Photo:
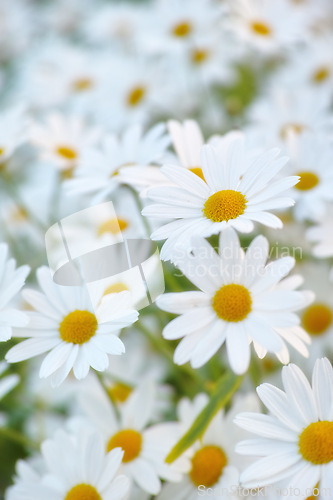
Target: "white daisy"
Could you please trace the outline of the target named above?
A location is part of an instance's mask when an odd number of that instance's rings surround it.
[[[330,208],[328,215],[322,218],[319,224],[310,228],[306,232],[306,236],[309,241],[315,243],[313,250],[314,255],[319,258],[325,258],[333,256],[333,221],[332,217],[333,213]]]
[[[284,196],[284,192],[297,183],[298,177],[282,177],[276,181],[276,176],[287,162],[287,157],[279,157],[279,149],[274,149],[253,155],[253,151],[249,153],[245,150],[243,134],[235,132],[225,138],[226,145],[217,149],[206,144],[201,151],[201,163],[204,180],[194,173],[174,165],[166,165],[160,170],[177,186],[151,188],[147,196],[155,202],[143,210],[143,215],[161,219],[177,219],[155,230],[151,236],[153,240],[168,239],[161,251],[161,259],[166,260],[172,259],[176,246],[187,245],[192,235],[207,237],[224,230],[228,227],[233,227],[241,232],[251,232],[254,227],[253,220],[274,228],[282,228],[282,222],[269,210],[285,208],[294,204],[292,199]]]
[[[234,451],[236,443],[240,440],[239,431],[233,422],[235,415],[241,411],[259,411],[256,396],[252,395],[243,395],[237,400],[226,415],[222,409],[217,413],[200,439],[194,443],[186,453],[191,461],[191,468],[180,483],[166,483],[157,498],[159,500],[175,499],[180,500],[194,500],[201,496],[207,496],[220,499],[223,493],[223,498],[232,499],[241,498],[237,494],[237,487],[239,483],[239,473],[248,463],[241,460]],[[207,404],[210,398],[205,394],[198,394],[192,402],[183,398],[178,405],[177,413],[184,433],[188,430],[194,420]]]
[[[38,312],[27,312],[30,321],[26,329],[16,330],[15,335],[30,338],[18,344],[8,351],[6,358],[9,362],[15,362],[22,361],[46,352],[50,351],[42,363],[40,370],[40,377],[51,377],[51,385],[60,385],[68,375],[72,368],[76,378],[81,379],[87,376],[90,366],[96,370],[103,371],[109,366],[108,354],[119,355],[125,352],[124,346],[118,336],[120,329],[135,322],[138,316],[137,311],[129,309],[127,304],[128,300],[127,292],[106,295],[100,303],[100,296],[91,294],[90,298],[84,287],[68,287],[57,285],[53,282],[50,271],[47,267],[42,267],[37,270],[37,278],[43,293],[33,290],[25,290],[23,294],[24,298]]]
[[[20,379],[19,375],[15,374],[10,374],[0,379],[0,400],[18,384]],[[0,364],[0,375],[1,375],[7,370],[8,366],[8,365],[5,361],[1,361]]]
[[[56,433],[54,440],[47,440],[41,445],[41,450],[44,461],[45,473],[39,476],[30,466],[20,464],[19,471],[20,475],[17,479],[17,484],[9,489],[8,500],[24,499],[31,500],[41,500],[47,498],[54,500],[126,500],[129,489],[129,479],[123,475],[117,475],[122,460],[123,452],[118,448],[106,453],[103,445],[103,441],[99,433],[91,433],[86,430],[73,436],[61,430]]]
[[[92,425],[96,427],[103,435],[106,448],[109,451],[116,447],[121,447],[124,452],[121,471],[134,481],[141,489],[151,494],[156,494],[160,491],[161,485],[160,478],[171,481],[180,481],[182,473],[188,471],[188,461],[184,458],[180,458],[171,465],[167,465],[164,460],[179,436],[178,424],[169,422],[149,426],[155,402],[155,385],[150,381],[140,384],[119,408],[120,414],[120,422],[116,417],[113,405],[106,395],[95,390],[82,392],[79,399],[81,407]],[[77,422],[73,420],[73,426],[77,427]]]
[[[135,174],[143,169],[147,169],[157,171],[156,167],[145,167],[161,160],[170,141],[165,132],[165,125],[157,124],[144,134],[142,125],[132,125],[119,137],[112,135],[105,136],[102,141],[101,148],[95,148],[86,149],[83,153],[75,173],[75,178],[67,182],[68,192],[72,194],[79,193],[95,193],[94,200],[101,200],[111,193],[122,183],[135,184]]]
[[[299,277],[295,276],[283,280],[295,264],[293,257],[284,257],[264,267],[268,256],[268,241],[261,235],[253,240],[245,255],[234,230],[229,229],[220,234],[219,255],[204,239],[193,242],[192,254],[184,257],[177,265],[184,275],[201,290],[166,294],[158,298],[157,305],[162,309],[182,316],[171,321],[163,330],[164,339],[172,340],[184,337],[176,349],[174,356],[175,363],[181,365],[190,361],[193,368],[201,367],[212,357],[225,341],[230,365],[233,371],[238,374],[246,373],[250,360],[250,345],[253,340],[257,355],[264,357],[267,352],[275,353],[281,362],[289,363],[289,356],[285,340],[305,356],[309,354],[304,344],[309,342],[309,337],[299,325],[300,320],[294,312],[304,307],[313,299],[311,292],[294,291],[300,282]]]
[[[269,415],[246,413],[237,415],[235,421],[240,427],[258,435],[260,437],[238,443],[236,450],[242,454],[263,457],[245,470],[241,476],[241,482],[244,486],[253,488],[275,483],[284,479],[288,479],[287,494],[286,498],[290,498],[295,487],[300,490],[300,497],[306,498],[306,492],[312,490],[319,481],[319,489],[324,492],[333,491],[333,369],[327,358],[317,360],[313,371],[312,382],[312,388],[303,373],[297,366],[292,364],[282,369],[283,391],[267,383],[260,385],[257,390],[259,396],[269,411]]]
[[[58,113],[51,113],[46,120],[46,126],[37,124],[31,126],[30,135],[30,140],[40,151],[41,159],[54,165],[61,170],[70,174],[79,161],[83,149],[96,144],[100,133],[97,128],[87,127],[81,118],[73,116],[67,117]]]
[[[289,139],[287,143],[291,159],[290,164],[292,173],[300,177],[300,181],[295,185],[292,196],[296,202],[294,209],[294,213],[297,220],[302,220],[306,219],[315,220],[320,220],[326,213],[326,203],[333,200],[333,148],[329,141],[322,136],[312,134],[309,132],[305,132],[300,135],[290,132]]]
[[[26,265],[20,267],[16,269],[16,263],[14,259],[8,259],[8,245],[2,242],[0,245],[0,341],[6,341],[10,339],[12,335],[12,327],[23,327],[27,325],[28,321],[27,315],[20,311],[9,307],[8,306],[22,288],[25,282],[25,280],[30,271],[30,267]]]
[[[10,158],[14,151],[25,141],[27,123],[27,119],[23,106],[17,106],[0,114],[0,167],[1,169],[1,164]]]

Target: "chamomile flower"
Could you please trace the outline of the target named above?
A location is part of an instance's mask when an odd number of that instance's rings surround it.
[[[68,375],[72,368],[76,378],[80,379],[85,378],[88,374],[90,366],[98,371],[104,371],[109,365],[108,354],[119,355],[125,352],[124,344],[117,336],[121,328],[129,325],[136,321],[138,313],[127,306],[127,292],[106,295],[100,303],[100,296],[89,296],[85,287],[68,287],[57,285],[53,282],[49,268],[44,266],[37,270],[37,278],[43,293],[33,290],[25,290],[23,294],[25,299],[37,312],[27,312],[30,320],[26,329],[16,330],[15,336],[30,337],[15,346],[7,352],[6,359],[10,362],[16,362],[25,360],[44,353],[50,351],[43,361],[40,370],[40,377],[51,377],[51,384],[56,386],[61,384]]]
[[[155,171],[157,167],[145,167],[161,160],[170,141],[163,124],[157,124],[145,133],[141,125],[134,125],[128,128],[121,136],[109,135],[104,137],[100,148],[95,147],[86,149],[83,153],[73,179],[67,182],[68,193],[93,193],[100,201],[111,193],[122,183],[135,184],[136,173],[144,168]]]
[[[188,468],[188,463],[186,459],[180,458],[171,465],[167,465],[164,460],[168,453],[176,442],[179,432],[177,423],[170,423],[149,425],[154,407],[155,387],[150,381],[143,383],[133,391],[119,409],[120,413],[120,421],[116,416],[111,401],[102,393],[96,391],[84,391],[80,397],[80,404],[91,425],[98,428],[103,435],[106,448],[109,451],[120,446],[124,452],[121,471],[139,486],[142,490],[151,494],[157,494],[161,488],[160,478],[171,481],[179,481],[182,475]],[[77,425],[76,420],[73,419],[73,427]]]
[[[304,499],[306,491],[310,491],[319,483],[319,489],[325,492],[333,490],[333,403],[333,369],[327,358],[317,359],[312,376],[312,387],[303,373],[296,365],[292,364],[282,369],[283,391],[270,384],[264,383],[257,388],[257,392],[260,398],[269,411],[268,415],[248,413],[242,413],[236,416],[235,423],[244,429],[258,435],[259,437],[239,443],[236,448],[237,453],[262,457],[244,471],[241,476],[241,482],[244,486],[252,488],[272,484],[284,479],[288,479],[287,491],[291,492],[295,488],[299,489]]]
[[[282,177],[276,181],[276,176],[287,162],[287,157],[279,157],[279,149],[274,149],[254,154],[245,150],[243,134],[234,132],[226,137],[226,147],[216,149],[208,144],[201,149],[201,163],[203,179],[194,172],[171,165],[164,166],[161,170],[176,186],[151,188],[148,193],[148,197],[155,202],[143,209],[143,215],[163,220],[177,219],[155,230],[150,237],[154,240],[168,239],[161,251],[161,259],[172,260],[177,247],[188,246],[191,236],[200,236],[207,237],[231,227],[246,233],[253,231],[255,221],[274,228],[282,228],[282,221],[269,211],[273,209],[282,209],[293,205],[294,201],[283,193],[298,182],[298,177]]]
[[[46,120],[46,125],[36,124],[31,126],[30,135],[30,140],[40,151],[41,159],[54,165],[61,171],[65,172],[69,175],[80,160],[83,148],[87,148],[94,145],[99,138],[100,133],[97,128],[87,127],[82,119],[74,116],[66,117],[58,113],[51,113]]]
[[[306,231],[306,237],[310,242],[314,243],[313,252],[314,255],[319,258],[327,258],[333,256],[333,227],[332,210],[330,209],[327,215],[321,219],[321,220],[317,225],[310,228]]]
[[[239,375],[247,371],[250,360],[250,345],[252,341],[259,357],[264,357],[267,352],[275,353],[281,362],[288,363],[290,359],[285,341],[289,343],[304,356],[309,355],[305,343],[309,343],[308,335],[299,325],[300,321],[295,312],[308,304],[314,298],[310,292],[295,291],[300,281],[297,276],[284,279],[295,264],[293,257],[284,257],[265,266],[268,254],[268,241],[261,235],[253,240],[245,255],[241,247],[234,229],[228,229],[220,234],[219,254],[204,240],[199,239],[193,243],[192,255],[184,255],[177,265],[184,275],[201,290],[194,291],[164,294],[158,298],[157,305],[162,309],[182,316],[171,321],[163,330],[163,337],[169,340],[183,338],[175,350],[174,362],[181,365],[190,361],[193,368],[202,367],[226,342],[227,354],[232,370]]]
[[[199,440],[195,442],[187,452],[191,463],[190,470],[179,483],[166,483],[156,499],[161,500],[177,498],[177,500],[193,500],[205,495],[215,498],[221,497],[223,491],[223,497],[229,499],[238,499],[237,488],[239,481],[239,473],[247,463],[239,459],[234,450],[236,443],[240,440],[239,431],[233,422],[235,415],[241,411],[259,411],[258,404],[255,397],[251,394],[242,397],[235,401],[226,415],[221,409],[211,422],[206,430]],[[198,394],[192,402],[185,398],[180,401],[177,410],[179,419],[184,433],[188,430],[200,412],[207,404],[210,398],[205,394]]]
[[[34,470],[29,467],[20,465],[19,469],[21,473],[16,485],[9,490],[8,500],[14,500],[21,498],[41,500],[47,497],[56,500],[84,500],[126,500],[129,490],[129,481],[127,477],[118,474],[123,452],[118,448],[106,453],[100,433],[91,433],[85,429],[80,435],[71,435],[61,430],[57,432],[54,438],[44,441],[41,448],[42,455],[46,472],[38,477]]]
[[[10,304],[15,297],[23,287],[26,278],[30,271],[30,267],[26,265],[20,267],[16,269],[16,263],[14,259],[8,259],[8,245],[2,242],[0,245],[0,341],[6,341],[10,339],[12,335],[12,327],[22,327],[26,326],[28,322],[28,318],[26,314],[14,308],[10,308]]]
[[[16,149],[24,142],[26,134],[27,120],[23,106],[17,106],[6,111],[0,114],[0,170],[1,168],[1,164],[10,158]]]
[[[327,208],[327,202],[333,201],[333,149],[330,143],[324,137],[305,132],[300,136],[291,132],[287,142],[291,159],[290,164],[292,173],[299,176],[300,180],[294,187],[292,196],[296,202],[294,209],[295,218],[298,220],[310,219],[308,220],[319,220],[325,215]]]
[[[5,376],[0,379],[0,400],[9,392],[15,387],[16,387],[20,380],[19,375],[15,374],[12,374]],[[1,375],[7,370],[8,366],[8,365],[5,361],[1,361],[0,364],[0,375]]]

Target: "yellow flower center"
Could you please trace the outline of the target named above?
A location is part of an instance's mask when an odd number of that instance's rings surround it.
[[[287,123],[282,127],[280,131],[280,135],[283,140],[287,139],[290,132],[292,132],[298,135],[302,133],[306,128],[307,127],[302,124],[296,123]]]
[[[304,311],[302,319],[302,323],[305,330],[312,335],[319,335],[325,332],[331,325],[333,320],[333,316],[332,312],[330,308],[324,304],[316,303],[311,305]]]
[[[4,149],[2,148],[0,148],[0,155],[3,155],[4,151]]]
[[[201,178],[201,179],[205,181],[205,180],[202,169],[200,168],[202,167],[192,167],[194,168],[190,168],[189,170],[196,175]]]
[[[102,500],[101,496],[99,494],[96,489],[92,486],[87,484],[81,484],[74,486],[67,494],[64,500]]]
[[[331,73],[330,69],[324,66],[320,68],[314,73],[312,78],[315,83],[320,83],[326,80],[330,77]]]
[[[73,148],[66,146],[59,146],[56,151],[59,155],[68,160],[73,160],[77,158],[77,153]]]
[[[299,450],[304,459],[316,465],[328,463],[333,460],[333,422],[329,421],[317,421],[319,422],[312,423],[304,429],[299,438]]]
[[[319,179],[317,175],[312,172],[308,171],[303,171],[305,172],[297,172],[299,173],[295,174],[300,176],[300,180],[299,181],[295,186],[298,190],[304,191],[312,189],[319,183]]]
[[[211,445],[212,446],[205,446],[196,452],[192,459],[192,468],[190,472],[190,477],[192,481],[197,487],[201,486],[210,487],[216,483],[220,477],[227,462],[227,458],[224,452],[220,447]]]
[[[127,104],[132,107],[134,107],[138,105],[144,98],[146,94],[146,88],[142,86],[137,86],[130,91],[127,97]]]
[[[108,452],[113,449],[119,447],[124,451],[124,455],[122,461],[126,463],[131,461],[135,459],[139,454],[141,450],[142,442],[142,437],[140,433],[134,430],[130,429],[119,431],[119,432],[110,438],[107,447]]]
[[[124,230],[128,227],[128,223],[125,219],[119,218],[113,218],[115,219],[110,219],[104,222],[99,226],[98,231],[98,236],[102,236],[103,234],[108,233],[117,234]]]
[[[28,220],[29,220],[29,215],[26,209],[20,206],[16,206],[10,215],[12,222],[17,222],[15,223],[24,222]]]
[[[95,335],[98,325],[95,315],[88,311],[84,310],[75,310],[67,315],[62,321],[59,328],[60,336],[64,341],[71,343],[78,344],[82,344],[88,341]]]
[[[206,217],[214,222],[228,221],[231,219],[235,219],[244,213],[247,201],[245,197],[241,192],[228,189],[229,190],[218,191],[208,198],[204,205],[203,212]]]
[[[209,56],[209,51],[204,49],[194,49],[191,54],[191,60],[194,64],[199,65],[201,64],[207,60]]]
[[[125,284],[121,282],[116,282],[118,283],[115,283],[106,288],[103,295],[105,296],[111,293],[119,293],[123,291],[127,291],[128,289],[128,288]]]
[[[172,34],[175,36],[180,38],[188,36],[192,31],[192,27],[190,23],[185,21],[175,25],[172,30]]]
[[[72,83],[72,87],[73,91],[78,92],[83,92],[90,89],[94,86],[94,83],[92,79],[83,77],[76,80]]]
[[[125,402],[131,393],[132,392],[132,388],[126,384],[122,383],[117,383],[108,389],[108,391],[111,397],[114,401],[122,403]]]
[[[241,285],[235,284],[229,284],[221,287],[214,295],[212,303],[214,310],[219,318],[229,322],[238,322],[244,320],[251,311],[252,301],[251,296],[247,288]]]
[[[257,21],[256,21],[251,24],[251,26],[252,30],[257,34],[261,36],[267,36],[271,35],[272,31],[270,26],[263,22]]]

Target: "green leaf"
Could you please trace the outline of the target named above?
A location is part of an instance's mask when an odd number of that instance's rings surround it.
[[[207,405],[196,418],[191,427],[175,446],[173,448],[167,457],[165,462],[171,463],[181,455],[196,441],[202,436],[211,421],[218,411],[225,406],[239,387],[243,377],[237,376],[231,372],[227,372],[217,383],[213,391],[212,392],[210,400]]]

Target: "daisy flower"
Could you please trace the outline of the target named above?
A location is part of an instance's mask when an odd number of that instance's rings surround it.
[[[313,250],[314,255],[319,258],[327,258],[333,256],[333,227],[332,210],[330,210],[327,216],[323,217],[321,221],[317,225],[310,228],[306,231],[306,236],[309,241],[315,243]]]
[[[51,384],[56,386],[61,384],[68,375],[72,368],[76,378],[80,379],[85,378],[88,374],[90,366],[97,371],[104,371],[109,365],[108,354],[119,355],[125,352],[125,348],[118,336],[120,329],[129,325],[136,321],[138,316],[137,311],[129,309],[127,305],[127,292],[116,294],[109,294],[100,302],[101,297],[88,294],[85,287],[68,287],[57,285],[53,282],[50,271],[47,267],[43,266],[37,270],[37,278],[43,293],[33,290],[25,290],[23,294],[24,298],[37,312],[27,312],[30,320],[26,329],[16,330],[15,336],[30,337],[9,350],[6,356],[7,362],[19,362],[50,351],[43,361],[40,370],[40,378],[51,376]]]
[[[94,193],[94,200],[101,200],[109,195],[122,183],[135,184],[136,173],[142,169],[148,169],[150,174],[157,171],[156,167],[150,167],[146,166],[160,161],[171,141],[166,133],[165,125],[160,123],[151,128],[148,132],[144,133],[142,125],[134,125],[130,127],[120,136],[108,135],[103,138],[101,147],[87,148],[83,153],[73,179],[68,181],[66,186],[70,194],[83,193]]]
[[[51,113],[46,120],[46,124],[42,125],[35,124],[31,127],[30,134],[31,143],[37,147],[40,151],[41,159],[54,165],[60,170],[70,175],[74,168],[80,160],[83,148],[95,145],[99,137],[99,131],[95,128],[88,128],[80,118],[74,116],[66,117],[58,113]]]
[[[236,446],[236,451],[244,455],[252,455],[262,457],[241,474],[241,483],[245,486],[251,488],[272,484],[284,479],[288,479],[288,491],[298,488],[303,498],[307,497],[306,492],[311,491],[319,482],[319,489],[324,492],[333,491],[333,369],[327,358],[318,359],[314,367],[312,378],[312,387],[303,373],[296,365],[292,364],[282,369],[282,379],[284,391],[270,384],[264,383],[257,388],[257,392],[260,398],[269,411],[268,415],[248,413],[242,413],[236,416],[235,423],[244,429],[260,436],[240,443]]]
[[[301,280],[296,276],[284,279],[296,262],[292,257],[284,257],[265,266],[268,255],[268,241],[261,235],[253,240],[245,255],[241,248],[237,235],[233,229],[228,229],[220,234],[219,256],[206,240],[198,240],[193,244],[192,255],[186,256],[177,265],[184,275],[201,290],[164,294],[158,298],[157,304],[162,310],[182,315],[172,321],[163,329],[163,337],[172,340],[184,337],[177,347],[174,356],[174,363],[181,365],[190,361],[193,368],[201,367],[226,343],[228,359],[233,371],[238,374],[246,373],[250,360],[250,345],[252,341],[259,357],[264,357],[267,352],[275,353],[282,363],[289,363],[289,356],[285,340],[305,356],[309,356],[305,343],[309,343],[309,337],[299,325],[300,320],[294,312],[304,307],[313,299],[311,292],[295,291]]]
[[[18,384],[20,380],[19,376],[16,374],[12,374],[4,377],[0,379],[0,400]],[[8,365],[5,361],[1,361],[0,364],[0,375],[1,375],[7,370],[8,366]]]
[[[10,339],[12,335],[12,327],[23,327],[27,325],[28,321],[27,315],[20,311],[9,307],[8,306],[22,288],[25,282],[25,280],[30,271],[30,267],[26,265],[20,267],[16,269],[16,263],[14,259],[8,259],[8,245],[2,242],[0,245],[0,341],[6,341]]]
[[[18,469],[19,476],[16,480],[16,484],[9,489],[8,500],[13,500],[25,498],[29,500],[40,500],[47,498],[54,500],[126,500],[129,490],[129,481],[127,477],[118,474],[123,452],[118,448],[106,453],[100,433],[92,433],[85,430],[78,435],[71,435],[61,430],[56,433],[54,439],[47,440],[42,444],[41,449],[45,473],[41,474],[36,473],[29,465],[21,462]]]
[[[155,390],[154,384],[150,381],[140,384],[119,408],[120,414],[120,421],[116,417],[113,406],[109,398],[103,393],[96,390],[82,392],[79,398],[80,405],[91,425],[97,428],[103,435],[106,448],[108,451],[120,446],[124,452],[121,471],[133,481],[142,490],[151,494],[157,494],[161,488],[160,478],[171,481],[180,481],[182,473],[188,471],[188,463],[186,459],[180,458],[171,465],[166,464],[164,460],[179,436],[178,424],[169,422],[149,426],[154,408]],[[75,429],[78,424],[77,419],[73,419],[72,424]]]
[[[236,493],[239,482],[239,473],[249,462],[240,459],[234,451],[236,443],[240,440],[239,431],[233,421],[235,415],[241,411],[259,411],[256,397],[251,394],[243,396],[234,402],[227,414],[222,410],[217,413],[200,439],[186,452],[189,457],[191,464],[190,470],[179,483],[166,483],[156,500],[167,500],[177,498],[177,500],[194,500],[201,496],[219,497],[223,494],[223,498],[232,499],[241,498]],[[206,394],[198,394],[192,402],[187,399],[182,399],[177,407],[178,416],[183,432],[187,431],[195,419],[208,402],[209,398]]]
[[[26,133],[27,119],[24,112],[24,108],[20,105],[0,114],[0,170],[2,163],[9,159],[16,149],[24,142]]]
[[[293,205],[293,200],[283,195],[285,191],[296,184],[298,180],[298,176],[284,177],[276,180],[276,176],[287,162],[287,157],[279,157],[279,149],[274,149],[253,155],[253,151],[247,152],[244,145],[244,134],[235,132],[224,140],[228,142],[222,150],[209,145],[204,146],[201,151],[201,163],[203,179],[193,172],[171,165],[164,166],[161,170],[176,186],[155,187],[149,190],[148,197],[155,202],[143,209],[143,215],[160,219],[177,219],[155,230],[150,237],[154,240],[168,239],[161,251],[161,260],[171,260],[177,247],[187,245],[191,236],[209,237],[222,231],[229,227],[233,227],[239,231],[247,233],[253,230],[255,221],[274,228],[282,228],[282,221],[269,211],[273,209],[282,209]],[[248,166],[244,172],[244,165]]]
[[[292,173],[299,176],[300,180],[294,187],[292,196],[296,203],[294,209],[295,218],[298,220],[310,219],[311,220],[320,220],[325,214],[327,209],[326,203],[333,200],[333,149],[328,140],[321,136],[312,134],[309,132],[305,132],[298,136],[291,131],[287,143],[291,159],[290,164],[290,169]]]

